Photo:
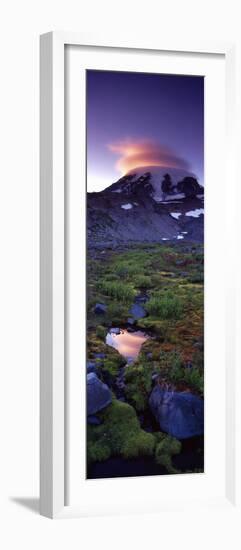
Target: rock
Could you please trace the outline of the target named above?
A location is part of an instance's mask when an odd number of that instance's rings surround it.
[[[133,325],[135,322],[135,321],[132,317],[128,317],[127,322],[129,325]]]
[[[94,415],[88,415],[87,418],[87,423],[93,425],[100,425],[101,423],[101,419]]]
[[[107,406],[112,402],[112,397],[111,392],[108,386],[102,382],[95,373],[89,373],[87,376],[87,416],[91,415],[95,415],[95,413],[101,410]]]
[[[97,371],[96,365],[95,362],[88,361],[87,364],[87,373],[91,373],[92,372],[96,373]]]
[[[152,352],[147,352],[146,355],[147,359],[151,360],[153,355]]]
[[[184,193],[186,197],[196,197],[197,194],[203,194],[204,191],[197,181],[195,177],[186,176],[182,181],[178,182],[177,187],[178,192]]]
[[[105,304],[97,303],[96,304],[94,308],[94,313],[97,314],[102,314],[102,315],[106,313],[107,310],[107,306]]]
[[[153,389],[149,399],[149,404],[153,414],[160,425],[161,430],[178,439],[184,439],[203,434],[204,432],[204,403],[202,399],[188,392],[173,392],[162,390],[158,384]]]
[[[131,307],[129,311],[129,312],[134,318],[135,319],[139,319],[145,317],[146,317],[147,314],[145,310],[141,305],[134,303]]]
[[[120,328],[111,327],[109,332],[115,334],[119,335],[120,333],[121,335],[121,331]]]

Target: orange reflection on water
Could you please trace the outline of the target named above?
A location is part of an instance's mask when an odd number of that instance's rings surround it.
[[[123,329],[120,334],[108,333],[106,337],[106,344],[118,350],[118,352],[129,360],[135,360],[139,354],[142,344],[149,338],[144,332],[140,331],[133,332],[129,332],[125,329]]]

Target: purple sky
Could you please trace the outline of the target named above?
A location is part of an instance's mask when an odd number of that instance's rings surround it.
[[[199,182],[203,184],[204,96],[204,77],[106,71],[99,71],[87,70],[87,183],[88,191],[98,191],[106,187],[118,179],[129,170],[138,166],[156,165],[167,166],[187,167],[197,175]]]

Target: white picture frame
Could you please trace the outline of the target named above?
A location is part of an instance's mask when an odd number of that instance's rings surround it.
[[[65,409],[65,384],[66,380],[65,363],[65,308],[65,162],[65,46],[70,45],[122,49],[145,51],[184,52],[188,54],[219,54],[225,56],[226,82],[226,163],[230,180],[230,214],[227,221],[226,236],[231,244],[225,248],[228,255],[226,278],[234,282],[238,267],[237,262],[236,238],[232,237],[241,233],[235,214],[238,194],[237,167],[237,150],[238,136],[236,128],[236,120],[240,115],[235,101],[238,70],[235,44],[196,44],[185,42],[176,44],[172,41],[163,43],[160,38],[145,39],[117,39],[94,37],[64,32],[54,32],[41,36],[40,47],[40,238],[40,509],[42,514],[52,518],[82,512],[83,508],[77,509],[66,505],[66,471],[65,467],[67,432]],[[238,504],[241,496],[240,470],[239,466],[241,455],[241,390],[238,381],[240,377],[238,367],[240,350],[238,344],[238,328],[240,321],[240,316],[235,306],[239,298],[239,288],[232,283],[228,288],[226,319],[226,403],[225,410],[226,432],[226,484],[225,497],[216,499],[219,504]],[[202,504],[209,506],[210,499],[202,499]],[[186,506],[193,506],[194,502],[189,501]]]

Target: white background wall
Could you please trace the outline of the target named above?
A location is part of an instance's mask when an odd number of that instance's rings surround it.
[[[241,511],[210,510],[188,517],[183,513],[125,517],[99,518],[52,522],[37,515],[30,507],[37,509],[38,483],[38,298],[38,38],[40,33],[57,29],[125,34],[131,32],[141,35],[145,33],[173,36],[183,35],[217,39],[238,37],[241,30],[241,20],[238,10],[239,1],[203,0],[145,0],[121,0],[117,2],[113,0],[6,0],[1,6],[0,27],[1,55],[0,72],[0,127],[1,143],[0,258],[1,262],[0,309],[1,316],[0,347],[0,472],[1,514],[0,540],[2,549],[77,548],[99,549],[160,548],[193,548],[197,550],[214,544],[216,548],[240,548],[241,534]]]

